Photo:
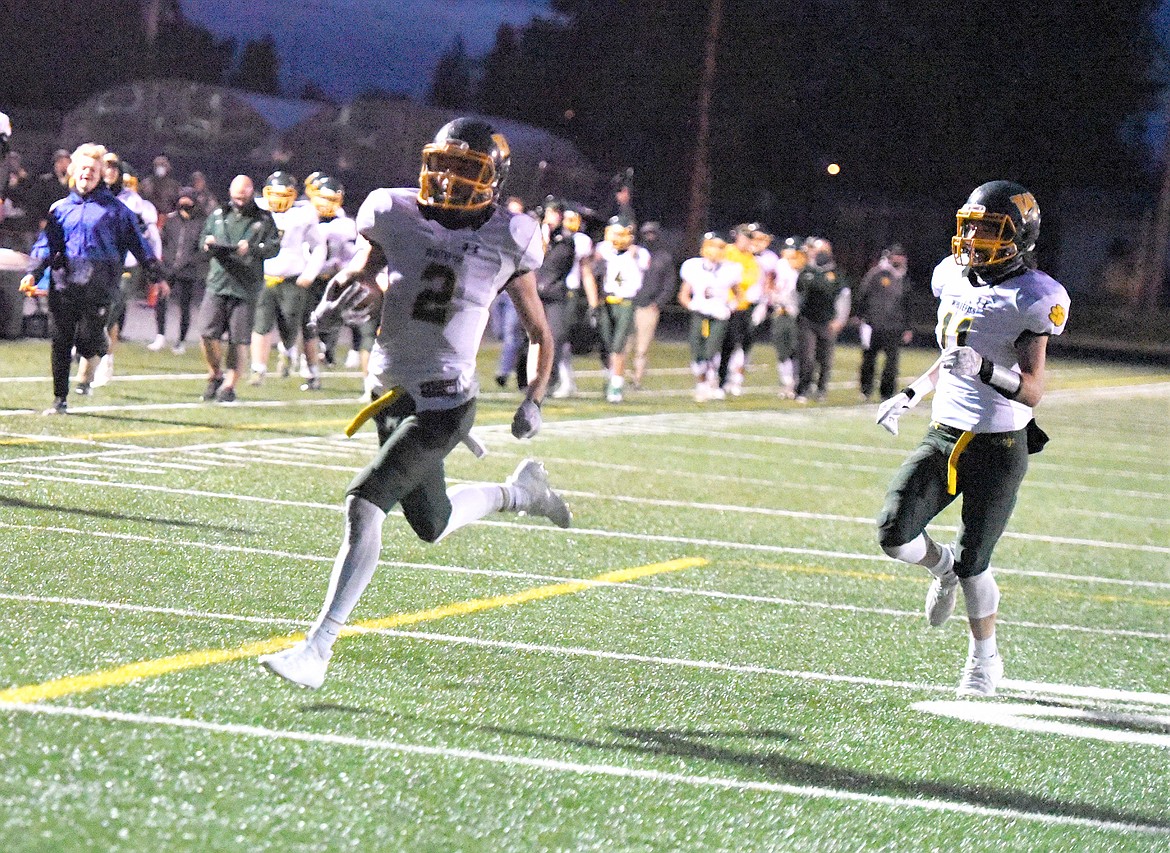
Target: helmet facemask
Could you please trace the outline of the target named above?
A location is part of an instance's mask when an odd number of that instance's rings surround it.
[[[605,240],[610,243],[617,252],[623,252],[629,249],[634,243],[634,235],[633,228],[627,225],[615,224],[611,224],[606,226],[605,233]]]
[[[443,144],[431,143],[423,147],[419,186],[419,203],[440,209],[462,211],[476,211],[484,209],[493,203],[499,181],[494,162],[488,154],[471,149],[468,145],[457,140],[449,140]]]
[[[297,197],[297,193],[294,188],[286,186],[265,185],[262,190],[263,196],[267,203],[269,210],[274,213],[282,213],[291,209]]]
[[[343,194],[318,186],[314,193],[310,196],[310,200],[320,218],[325,219],[332,219],[338,217],[343,201]]]
[[[978,269],[1000,265],[1019,256],[1019,248],[1016,242],[1016,227],[1011,218],[1004,214],[988,211],[984,205],[967,203],[956,214],[956,233],[951,242],[952,254],[958,264]]]

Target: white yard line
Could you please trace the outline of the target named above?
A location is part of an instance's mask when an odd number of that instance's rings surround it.
[[[630,582],[618,585],[622,589],[632,589],[659,594],[738,601],[780,607],[807,608],[920,620],[921,610],[913,611],[729,592],[646,583]],[[275,549],[228,545],[186,540],[171,540],[140,535],[91,531],[59,526],[48,527],[0,522],[0,529],[14,529],[126,541],[183,549],[200,549],[223,553],[247,554],[285,559],[298,562],[333,563],[333,556],[296,553]],[[582,580],[570,576],[496,570],[417,562],[379,560],[379,566],[498,578],[514,578],[549,583]],[[1000,619],[998,624],[1037,629],[1170,641],[1170,634],[1118,628],[1101,628],[1063,624],[1053,625],[1042,623]],[[46,597],[29,594],[0,593],[0,600],[69,604],[104,609],[149,612],[169,612],[156,607],[76,598]],[[1129,582],[1093,577],[1096,582],[1160,586],[1153,582]],[[181,611],[189,615],[213,619],[230,617],[199,611]],[[1087,580],[1068,576],[1069,580]],[[598,586],[609,585],[597,581]]]
[[[332,512],[342,512],[341,504],[330,504],[170,487],[163,485],[94,480],[21,471],[18,476],[40,481],[102,486],[137,491],[172,494],[190,497],[235,500],[235,501],[328,510]],[[692,537],[668,536],[586,528],[573,528],[562,533],[644,541],[667,542],[774,553],[800,554],[842,559],[888,559],[871,554],[843,552]],[[1003,535],[1023,540],[1154,553],[1170,553],[1170,548],[1136,543],[1122,543],[1021,533],[1007,533]],[[528,529],[530,525],[518,525],[508,522],[482,520],[474,523],[479,525],[517,527]],[[618,499],[613,496],[580,492],[568,494],[589,495],[598,499]],[[782,515],[792,511],[780,510],[763,510],[764,514]],[[532,529],[542,530],[551,529],[536,524]],[[937,529],[952,530],[957,528],[941,526]],[[628,497],[628,501],[637,502],[640,498]],[[739,508],[745,512],[752,512],[753,508]],[[687,507],[692,505],[679,501],[680,506]],[[864,519],[865,523],[872,524],[872,520]]]
[[[973,815],[1007,821],[1023,821],[1048,825],[1075,826],[1118,833],[1163,836],[1170,835],[1170,826],[1130,823],[1007,808],[997,808],[944,799],[879,795],[826,787],[687,774],[605,764],[576,762],[505,753],[495,753],[463,748],[424,745],[327,733],[319,733],[156,715],[117,712],[93,708],[30,704],[0,703],[0,710],[17,713],[111,722],[151,728],[173,728],[273,741],[325,744],[336,747],[525,768],[569,775],[629,779],[659,784],[775,794],[790,797],[842,801],[881,806],[897,810],[912,810]]]

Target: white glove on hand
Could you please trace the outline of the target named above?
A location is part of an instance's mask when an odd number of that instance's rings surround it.
[[[511,431],[514,437],[518,439],[527,439],[532,437],[540,430],[542,423],[542,417],[540,408],[535,402],[526,399],[517,409],[512,422]]]
[[[879,405],[876,423],[896,437],[899,432],[898,419],[912,408],[911,399],[905,392],[899,392]]]
[[[943,354],[940,366],[956,376],[963,377],[973,377],[978,375],[982,366],[983,358],[976,350],[968,346],[960,346],[948,350]]]

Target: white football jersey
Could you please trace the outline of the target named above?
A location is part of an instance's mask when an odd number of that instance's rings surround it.
[[[694,257],[685,261],[680,268],[680,278],[691,287],[691,298],[689,310],[717,320],[725,320],[729,318],[736,299],[733,292],[735,287],[743,278],[743,269],[740,264],[726,261],[715,264],[701,257]]]
[[[1028,270],[995,286],[979,286],[965,275],[967,270],[949,256],[935,267],[931,288],[939,300],[936,338],[941,349],[967,345],[997,365],[1019,370],[1015,343],[1023,332],[1057,335],[1063,332],[1068,318],[1070,299],[1062,285],[1040,270]],[[1022,429],[1032,417],[1032,407],[1008,399],[976,377],[959,377],[941,369],[932,407],[934,421],[974,432],[1003,432]]]
[[[475,373],[476,357],[494,297],[514,275],[539,269],[544,255],[538,221],[527,215],[513,215],[500,208],[479,228],[448,229],[422,215],[417,204],[417,189],[377,189],[363,202],[356,218],[358,232],[381,248],[387,257],[388,283],[381,315],[381,324],[370,362],[370,373],[377,375],[383,387],[402,386],[411,394],[419,410],[452,408],[473,398],[478,390]]]
[[[347,265],[355,254],[357,231],[355,220],[342,211],[334,218],[327,221],[320,221],[319,225],[326,245],[326,259],[318,276],[330,278]]]
[[[575,256],[575,261],[569,273],[566,277],[566,288],[571,291],[578,291],[581,287],[581,276],[580,271],[581,263],[593,254],[593,241],[587,234],[580,232],[574,232],[573,237]]]
[[[315,279],[319,275],[326,258],[326,244],[319,225],[319,218],[311,203],[297,202],[284,212],[270,212],[281,235],[281,244],[278,254],[264,261],[264,272],[266,276],[283,279],[300,277],[304,275]],[[261,196],[256,203],[267,210],[266,200]]]
[[[643,247],[635,245],[623,252],[617,253],[611,243],[603,242],[597,246],[596,256],[605,262],[605,278],[598,283],[603,296],[626,300],[633,299],[642,286],[644,275],[650,264],[650,252]]]
[[[158,226],[158,215],[156,206],[134,190],[124,189],[118,194],[118,199],[137,215],[143,224],[144,241],[155,257],[161,260],[162,254],[162,245],[161,236]],[[131,253],[127,253],[124,263],[125,268],[132,268],[138,266],[138,261]]]
[[[795,315],[799,313],[799,300],[797,292],[797,281],[799,277],[799,271],[792,267],[788,261],[782,258],[778,260],[775,272],[775,282],[769,299],[772,310],[783,308],[786,314]]]
[[[778,255],[770,249],[765,249],[755,255],[755,259],[760,269],[760,274],[747,290],[744,296],[746,300],[754,305],[760,302],[763,298],[766,279],[776,275],[780,259]]]

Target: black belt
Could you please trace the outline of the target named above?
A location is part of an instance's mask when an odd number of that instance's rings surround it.
[[[961,428],[955,427],[937,422],[931,422],[930,427],[950,436],[957,438],[963,435],[966,431]]]

